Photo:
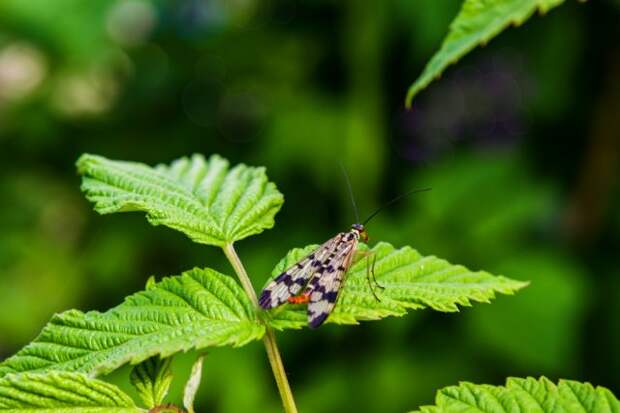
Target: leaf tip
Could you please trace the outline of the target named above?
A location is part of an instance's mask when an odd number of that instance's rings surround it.
[[[87,166],[90,161],[96,156],[88,153],[83,153],[77,160],[75,164],[78,174],[82,175],[86,172]]]
[[[156,287],[157,282],[156,281],[155,276],[151,275],[147,280],[145,287],[146,290],[149,290]]]
[[[412,109],[412,102],[414,97],[417,93],[419,91],[417,87],[416,88],[417,83],[417,82],[410,86],[408,90],[405,101],[405,107],[408,111]]]
[[[531,284],[531,281],[527,280],[529,281],[513,280],[511,278],[511,293],[514,293],[523,289],[527,287]]]

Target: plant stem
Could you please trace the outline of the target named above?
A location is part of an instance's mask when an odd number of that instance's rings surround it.
[[[282,401],[286,413],[297,413],[297,409],[277,345],[275,335],[273,329],[265,325],[266,333],[263,340],[268,357],[273,373]],[[245,291],[257,309],[259,308],[257,296],[253,286],[244,267],[237,254],[232,243],[228,243],[223,248],[225,254],[235,271]]]

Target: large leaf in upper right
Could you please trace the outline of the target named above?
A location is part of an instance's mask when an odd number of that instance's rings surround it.
[[[422,73],[409,89],[406,101],[407,107],[411,106],[412,99],[418,92],[425,88],[446,69],[449,65],[454,63],[477,46],[486,43],[505,29],[510,25],[520,25],[528,19],[538,10],[543,13],[561,4],[565,0],[465,0],[459,13],[451,24],[450,29],[440,48],[427,64]]]
[[[435,406],[423,406],[417,411],[411,413],[511,413],[515,412],[534,413],[616,413],[620,412],[620,402],[608,389],[601,387],[594,387],[588,383],[582,383],[570,380],[560,380],[557,385],[544,377],[537,379],[531,378],[508,378],[505,386],[480,385],[464,382],[457,386],[446,387],[437,392]]]
[[[434,256],[423,256],[409,246],[396,249],[390,243],[380,242],[371,251],[377,257],[374,271],[377,282],[385,289],[377,291],[380,301],[376,300],[370,289],[367,277],[368,260],[363,259],[353,264],[348,273],[337,303],[327,322],[341,324],[354,324],[362,320],[374,320],[389,316],[402,316],[410,309],[430,308],[437,311],[448,312],[458,311],[458,306],[470,306],[472,302],[490,302],[496,293],[511,294],[526,286],[526,282],[517,281],[501,276],[496,276],[484,271],[473,272],[460,265],[455,265]],[[270,324],[276,328],[300,328],[307,325],[305,306],[287,304],[270,312]],[[315,249],[317,245],[312,245],[305,248],[291,250],[273,271],[272,278],[288,268]],[[359,249],[366,249],[365,245],[361,244]]]

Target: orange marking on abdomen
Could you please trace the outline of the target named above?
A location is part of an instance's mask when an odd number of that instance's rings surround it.
[[[309,302],[310,298],[310,294],[309,293],[305,293],[297,296],[293,296],[288,298],[288,302],[294,304],[305,304]]]

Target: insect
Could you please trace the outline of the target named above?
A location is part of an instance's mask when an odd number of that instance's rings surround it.
[[[325,321],[335,306],[339,292],[345,280],[346,275],[353,261],[356,249],[359,241],[368,242],[368,234],[363,224],[353,224],[349,231],[340,233],[327,241],[310,254],[280,274],[263,290],[259,299],[260,306],[264,309],[274,308],[287,302],[297,304],[307,304],[308,325],[312,328],[317,328]],[[377,299],[376,295],[371,285],[371,290]]]
[[[430,189],[415,190],[400,196],[387,203],[372,214],[362,223],[353,224],[349,231],[339,233],[330,239],[304,258],[297,262],[273,279],[263,290],[259,299],[259,306],[264,309],[271,309],[286,303],[301,304],[308,304],[307,311],[308,323],[311,328],[316,328],[323,324],[335,306],[341,289],[345,282],[347,273],[353,262],[359,241],[366,243],[369,238],[365,225],[383,208],[412,193],[429,190]],[[370,282],[371,274],[376,287],[383,289],[377,282],[374,275],[375,256],[371,253],[362,253],[369,261],[367,268],[367,277],[371,291],[377,300],[380,300]],[[347,178],[349,191],[357,217],[357,210],[350,185]],[[370,256],[374,257],[371,265]]]

